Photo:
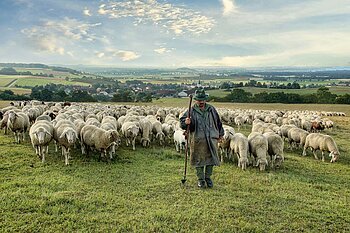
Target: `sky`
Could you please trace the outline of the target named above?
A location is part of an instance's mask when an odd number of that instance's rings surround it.
[[[295,67],[321,67],[350,66],[350,0],[111,0],[0,0],[0,62],[12,62],[123,67],[275,67],[282,66]]]

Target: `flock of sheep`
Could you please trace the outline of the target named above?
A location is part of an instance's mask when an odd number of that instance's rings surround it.
[[[19,143],[24,140],[28,131],[31,142],[36,153],[43,163],[48,152],[49,143],[54,142],[56,153],[59,146],[68,166],[72,148],[80,146],[82,154],[87,154],[93,151],[97,151],[101,157],[112,159],[116,154],[118,148],[122,142],[136,150],[136,146],[149,147],[152,143],[162,145],[175,145],[176,150],[180,152],[186,145],[184,132],[179,125],[179,118],[186,109],[182,108],[163,108],[155,106],[129,106],[80,103],[71,104],[63,103],[44,103],[32,100],[29,104],[17,103],[2,109],[0,113],[0,126],[5,132],[12,131],[15,136],[15,142]],[[335,142],[330,136],[318,132],[324,129],[333,127],[333,121],[323,117],[334,115],[345,116],[345,113],[333,112],[289,111],[240,110],[217,109],[224,125],[225,135],[219,146],[222,162],[225,156],[235,159],[231,156],[236,154],[238,159],[238,166],[244,170],[250,165],[257,166],[264,171],[269,164],[273,167],[280,167],[284,160],[283,150],[285,140],[288,140],[290,148],[303,147],[303,155],[306,155],[306,149],[311,148],[317,160],[316,150],[320,150],[324,162],[324,152],[330,152],[331,162],[335,162],[339,157],[339,151]],[[237,133],[231,125],[235,125],[238,130],[248,124],[252,126],[252,131],[247,137],[241,133]]]
[[[250,110],[222,110],[219,112],[224,123],[224,130],[225,132],[223,140],[219,145],[221,156],[221,162],[225,156],[237,155],[238,162],[238,166],[244,170],[249,165],[258,166],[262,172],[270,162],[272,168],[281,166],[284,160],[283,150],[285,141],[288,141],[290,149],[301,148],[303,149],[302,155],[306,156],[306,150],[310,147],[316,160],[318,158],[316,151],[320,150],[322,154],[322,161],[325,161],[324,152],[330,152],[331,162],[335,162],[339,157],[340,153],[334,140],[331,136],[319,133],[323,129],[333,129],[334,123],[330,119],[321,117],[328,116],[345,116],[345,114],[340,112],[291,111],[272,111]],[[245,124],[252,124],[251,132],[247,137],[241,133],[236,133],[234,129],[229,125],[233,123],[239,128]]]

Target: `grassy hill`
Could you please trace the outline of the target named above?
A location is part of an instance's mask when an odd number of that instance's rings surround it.
[[[219,167],[215,167],[213,177],[215,188],[202,190],[196,187],[195,169],[190,168],[185,186],[180,183],[183,176],[184,155],[176,152],[172,146],[161,147],[153,143],[150,148],[145,149],[138,145],[135,152],[123,145],[117,151],[118,155],[116,159],[110,162],[98,161],[96,153],[91,156],[82,156],[78,149],[74,149],[70,166],[64,166],[64,160],[59,151],[54,153],[54,146],[50,146],[47,162],[43,165],[28,142],[18,145],[14,144],[13,136],[0,134],[1,161],[0,166],[0,232],[7,232],[136,232],[346,232],[350,231],[350,211],[348,207],[350,198],[350,186],[348,185],[350,177],[350,147],[348,141],[350,137],[350,117],[331,117],[336,123],[336,129],[326,132],[334,137],[340,149],[340,160],[334,164],[314,160],[309,151],[308,157],[300,157],[301,150],[291,150],[285,147],[285,162],[282,168],[275,170],[269,169],[265,172],[260,172],[255,168],[250,167],[245,171],[239,170],[235,162],[227,161]],[[213,102],[216,107],[267,109],[310,109],[340,111],[350,114],[349,106],[331,105],[226,104]],[[155,103],[164,106],[187,106],[188,99],[168,99],[164,98]],[[250,131],[250,126],[241,130],[246,136]],[[8,102],[0,102],[0,107],[6,106]]]

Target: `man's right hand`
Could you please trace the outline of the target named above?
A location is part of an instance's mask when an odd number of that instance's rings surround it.
[[[185,124],[188,125],[191,123],[191,119],[190,118],[186,118],[185,120]]]

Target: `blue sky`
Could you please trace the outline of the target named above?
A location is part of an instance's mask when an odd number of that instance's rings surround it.
[[[49,64],[78,65],[78,64],[123,67],[202,67],[206,66],[235,67],[298,66],[350,66],[350,0],[115,0],[111,1],[101,0],[77,0],[73,1],[63,0],[0,0],[0,62],[35,62]]]

